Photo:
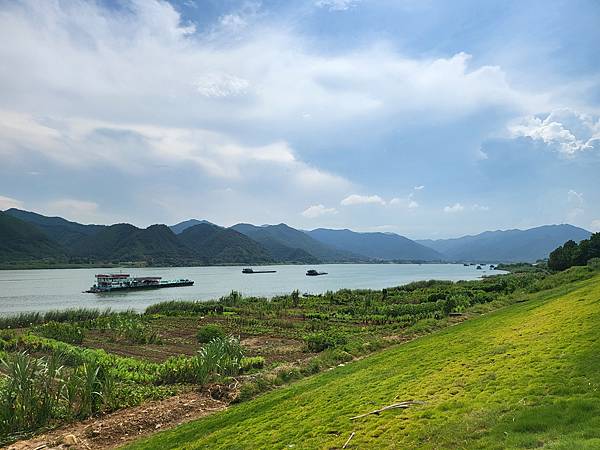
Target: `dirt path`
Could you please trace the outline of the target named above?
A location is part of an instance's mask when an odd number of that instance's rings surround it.
[[[120,410],[107,415],[70,424],[31,439],[17,442],[4,448],[11,450],[38,450],[56,448],[85,449],[109,449],[116,448],[128,442],[150,434],[162,429],[167,429],[226,408],[228,402],[213,399],[208,393],[189,392],[158,401],[148,402],[136,407]]]

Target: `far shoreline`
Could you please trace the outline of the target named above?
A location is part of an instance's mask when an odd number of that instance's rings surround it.
[[[142,262],[136,263],[96,263],[90,264],[72,263],[58,263],[54,264],[34,263],[24,263],[12,265],[0,265],[0,271],[21,270],[65,269],[90,269],[94,268],[103,269],[118,269],[141,268],[153,269],[162,268],[206,267],[262,267],[285,266],[295,265],[300,266],[316,266],[333,264],[372,265],[388,265],[392,264],[401,265],[409,265],[413,264],[426,265],[463,264],[467,263],[488,265],[486,264],[502,264],[495,261],[489,261],[485,262],[479,261],[403,261],[399,260],[379,261],[337,261],[313,263],[297,262],[280,262],[267,264],[263,263],[254,264],[250,263],[234,263],[200,264],[164,265],[150,265]]]

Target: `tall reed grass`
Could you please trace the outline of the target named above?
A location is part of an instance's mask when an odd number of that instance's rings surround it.
[[[214,338],[201,349],[195,357],[189,358],[181,356],[171,358],[161,365],[159,368],[158,380],[162,383],[169,383],[186,382],[200,384],[204,384],[220,376],[234,376],[238,374],[242,366],[243,353],[243,349],[238,339],[231,336]]]
[[[73,369],[64,365],[63,355],[58,352],[46,357],[34,358],[24,351],[5,356],[0,362],[0,369],[5,376],[0,389],[0,436],[8,440],[12,436],[36,430],[49,425],[55,420],[87,417],[99,411],[112,400],[112,392],[113,382],[108,373],[98,363],[88,362]]]

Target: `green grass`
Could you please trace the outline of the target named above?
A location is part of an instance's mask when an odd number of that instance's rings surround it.
[[[591,279],[561,286],[549,291],[532,294],[523,302],[389,349],[351,364],[311,377],[233,407],[228,410],[156,435],[131,446],[138,449],[201,448],[255,449],[260,448],[341,448],[351,433],[356,432],[348,448],[472,448],[491,449],[520,448],[585,449],[600,448],[600,275]],[[351,421],[350,417],[397,402],[410,399],[426,401],[425,405],[403,410],[392,410]]]

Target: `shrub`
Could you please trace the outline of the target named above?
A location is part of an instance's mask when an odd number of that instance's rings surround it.
[[[198,342],[203,343],[207,343],[217,338],[221,338],[225,337],[225,333],[223,329],[219,326],[214,324],[208,324],[199,327],[197,333],[197,338]]]
[[[304,336],[304,340],[308,351],[315,352],[320,352],[328,348],[346,344],[347,341],[345,337],[341,335],[328,332],[316,332]]]

